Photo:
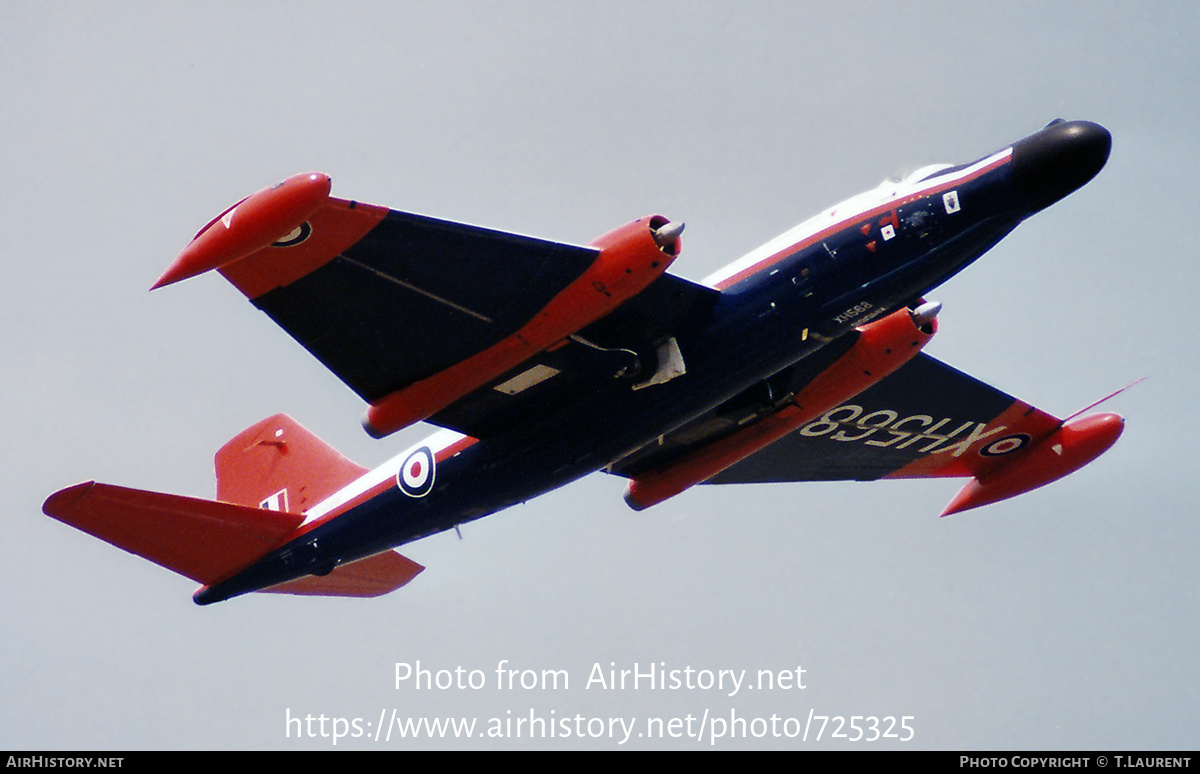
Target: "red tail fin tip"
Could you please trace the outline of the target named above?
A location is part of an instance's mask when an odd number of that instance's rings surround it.
[[[302,513],[369,471],[345,457],[284,413],[263,420],[244,430],[224,445],[215,455],[218,500],[274,510]]]

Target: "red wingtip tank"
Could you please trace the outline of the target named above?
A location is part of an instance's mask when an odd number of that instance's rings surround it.
[[[225,266],[269,246],[298,228],[330,197],[331,181],[327,175],[314,172],[293,176],[276,185],[253,194],[231,207],[204,227],[154,284],[152,290]]]
[[[945,516],[1000,501],[1048,484],[1073,472],[1095,459],[1111,447],[1123,432],[1124,418],[1110,412],[1069,420],[1040,442],[1020,455],[974,478],[961,489],[940,515]]]

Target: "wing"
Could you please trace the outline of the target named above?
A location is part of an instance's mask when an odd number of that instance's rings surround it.
[[[205,227],[156,287],[214,267],[371,406],[363,422],[373,434],[384,435],[421,418],[477,437],[510,424],[535,402],[543,406],[567,399],[596,380],[629,375],[640,365],[639,353],[652,352],[682,323],[715,300],[719,291],[663,273],[678,252],[680,227],[658,216],[641,219],[583,246],[546,241],[328,197],[328,177],[300,176],[247,198]]]
[[[942,514],[954,513],[1010,497],[1051,482],[1085,465],[1114,444],[1123,429],[1123,419],[1110,413],[1062,421],[922,353],[884,379],[852,398],[714,474],[704,483],[721,484],[935,477],[973,477]],[[756,430],[795,410],[790,399],[853,344],[853,336],[831,343],[816,361],[796,365],[650,446],[612,465],[611,472],[644,481],[750,438]],[[636,509],[653,498],[626,497]]]
[[[368,403],[456,364],[510,336],[549,302],[553,295],[579,277],[596,258],[598,250],[528,238],[333,199],[309,219],[311,237],[296,246],[275,246],[221,270],[247,296]],[[314,267],[295,279],[278,266],[286,261],[286,266]],[[359,237],[347,245],[329,239],[342,232]],[[275,278],[275,282],[253,282],[263,276]]]
[[[946,477],[981,476],[1001,458],[1042,441],[1059,427],[1062,421],[929,356],[922,354],[868,390],[714,477],[707,483],[739,483],[834,480],[873,480],[884,478]]]

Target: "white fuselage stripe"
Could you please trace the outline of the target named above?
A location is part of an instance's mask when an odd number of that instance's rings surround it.
[[[363,475],[312,508],[305,515],[305,519],[301,526],[308,524],[321,518],[368,492],[394,479],[399,472],[403,463],[414,451],[423,446],[428,446],[436,458],[438,453],[467,438],[464,434],[443,429],[408,448],[380,466]]]
[[[939,176],[908,185],[903,181],[886,181],[878,187],[850,198],[807,220],[704,279],[703,283],[714,288],[756,266],[832,227],[851,224],[862,218],[865,213],[897,201],[961,182],[989,166],[1010,156],[1013,150],[1009,147],[951,175]]]

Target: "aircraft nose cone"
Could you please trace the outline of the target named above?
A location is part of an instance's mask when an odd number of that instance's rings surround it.
[[[1035,134],[1014,143],[1012,160],[1013,178],[1017,187],[1029,198],[1030,209],[1032,213],[1058,201],[1090,181],[1106,163],[1111,149],[1111,135],[1105,128],[1095,123],[1084,121],[1063,121],[1059,119]]]

